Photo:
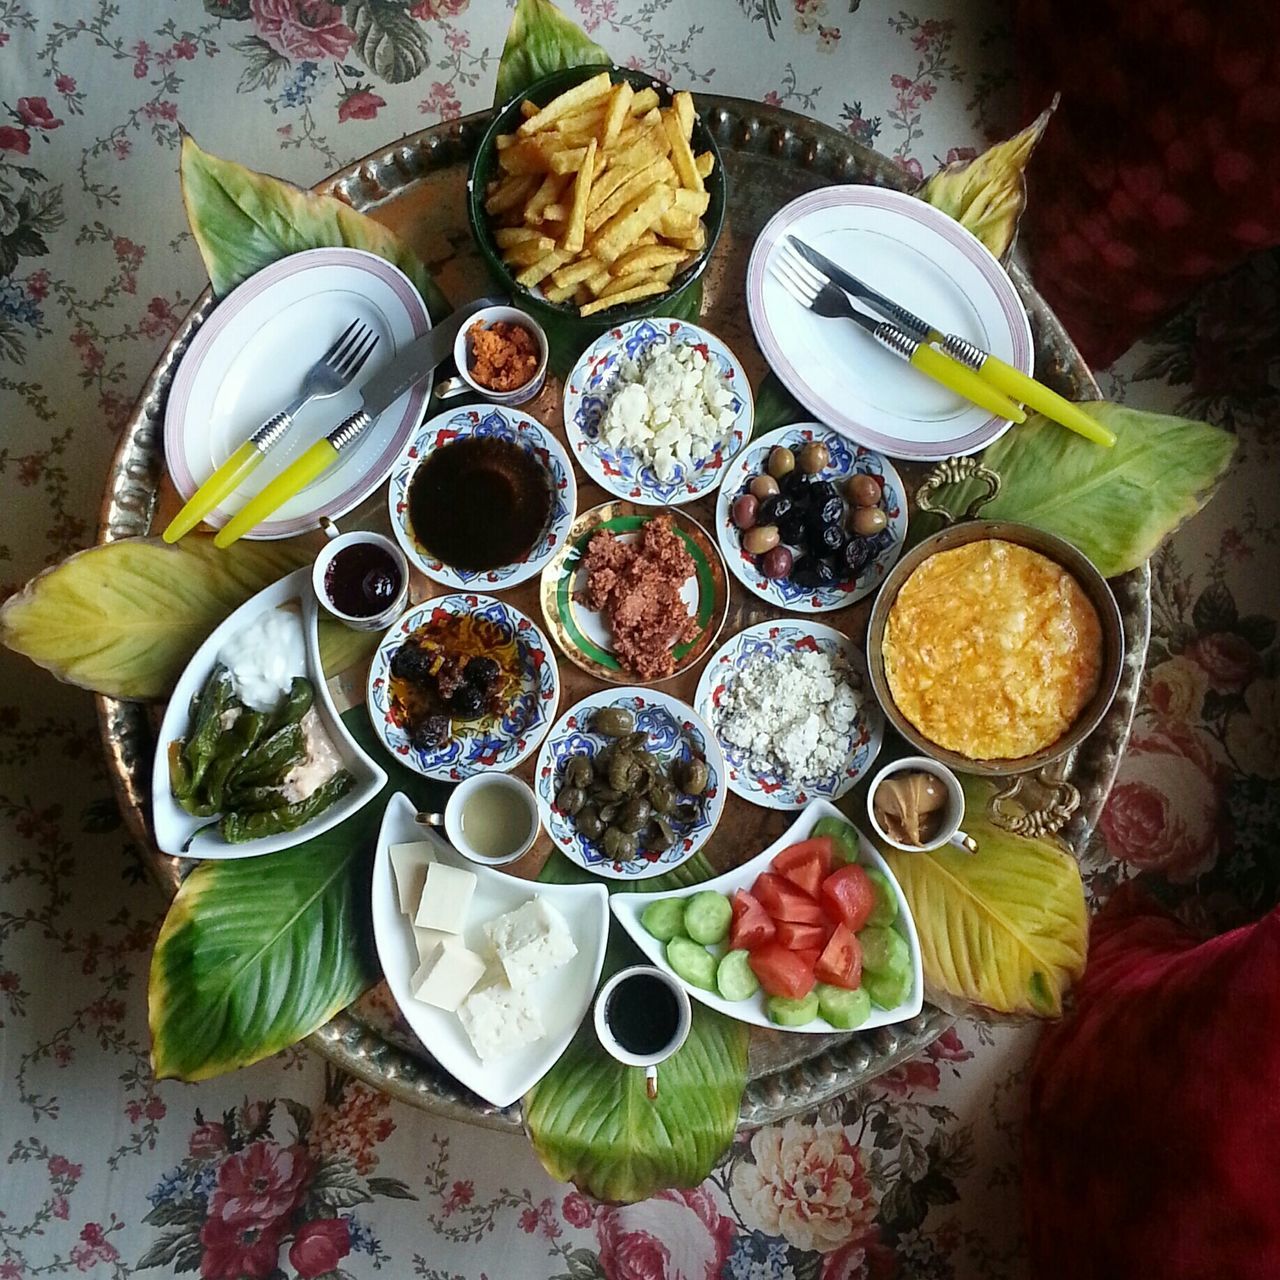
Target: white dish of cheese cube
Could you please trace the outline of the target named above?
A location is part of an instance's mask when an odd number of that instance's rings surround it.
[[[387,984],[406,1022],[436,1060],[465,1086],[498,1107],[512,1104],[531,1088],[558,1059],[589,1010],[601,973],[608,930],[608,894],[602,885],[568,886],[531,882],[469,862],[433,832],[415,823],[416,807],[402,794],[395,794],[385,810],[373,871],[372,900],[375,941]],[[482,1060],[472,1038],[483,1047],[519,1043],[514,1051]],[[414,989],[448,1004],[466,986],[454,1012],[414,997]],[[442,892],[428,896],[423,890],[430,875]],[[468,956],[478,957],[485,967],[482,975]],[[419,916],[419,905],[431,902],[426,916]],[[397,877],[405,887],[404,912]]]

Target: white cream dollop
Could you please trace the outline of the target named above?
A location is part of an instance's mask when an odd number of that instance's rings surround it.
[[[250,708],[266,712],[273,710],[288,691],[294,676],[306,675],[306,653],[301,619],[295,609],[274,608],[256,618],[231,636],[219,652],[218,659],[229,671],[236,695]]]

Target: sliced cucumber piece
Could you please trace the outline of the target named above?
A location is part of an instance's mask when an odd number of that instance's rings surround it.
[[[701,945],[684,937],[676,936],[666,944],[666,958],[672,969],[678,976],[693,985],[709,990],[715,990],[717,965],[716,958]]]
[[[867,991],[861,987],[852,990],[821,983],[815,989],[819,999],[819,1011],[821,1016],[834,1027],[843,1030],[851,1030],[861,1025],[870,1014],[872,1001]]]
[[[666,942],[683,932],[684,920],[684,901],[678,898],[664,898],[650,903],[642,912],[641,923],[650,934],[662,942]]]
[[[779,996],[769,996],[766,1001],[766,1012],[769,1019],[777,1025],[791,1027],[802,1026],[812,1021],[819,1014],[819,999],[816,990],[801,998],[790,998]]]
[[[910,994],[912,985],[912,976],[909,966],[906,970],[864,971],[862,980],[863,988],[873,1003],[887,1010],[895,1008],[904,1002]]]
[[[716,989],[725,1000],[736,1001],[747,999],[759,989],[759,981],[750,967],[749,954],[744,948],[728,951],[719,962],[716,973]]]
[[[897,972],[910,970],[910,952],[906,940],[894,929],[881,926],[868,926],[857,935],[862,947],[864,970],[879,972]]]
[[[857,863],[859,854],[859,838],[857,830],[850,824],[838,818],[826,817],[817,822],[811,834],[814,837],[830,836],[835,841],[835,860],[837,864]]]
[[[728,898],[714,891],[704,890],[687,899],[684,912],[684,930],[693,941],[705,944],[713,944],[723,940],[727,935],[732,918],[732,907]]]
[[[887,926],[892,924],[898,915],[898,901],[892,885],[886,875],[878,869],[867,867],[866,871],[875,891],[875,904],[867,922],[869,926]]]

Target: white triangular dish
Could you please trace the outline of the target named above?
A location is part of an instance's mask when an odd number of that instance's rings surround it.
[[[799,814],[790,828],[771,845],[748,862],[709,881],[664,893],[621,893],[611,896],[610,903],[614,915],[653,965],[673,974],[692,998],[732,1018],[748,1024],[776,1031],[831,1034],[836,1030],[821,1017],[801,1026],[783,1028],[767,1019],[762,990],[743,1001],[727,1001],[715,993],[687,982],[672,970],[665,957],[665,945],[648,932],[640,921],[641,914],[651,902],[664,898],[685,898],[709,889],[728,895],[740,888],[749,890],[755,879],[781,850],[809,836],[815,824],[824,817],[834,817],[847,822],[847,816],[826,800],[814,800]],[[910,949],[913,977],[910,995],[904,1003],[887,1011],[874,1005],[868,1018],[857,1030],[861,1032],[911,1019],[920,1013],[923,1005],[923,981],[920,946],[916,927],[899,884],[878,852],[860,831],[860,863],[881,870],[893,886],[900,906],[897,924]]]
[[[415,821],[417,807],[401,792],[390,798],[380,830],[372,878],[372,910],[376,947],[389,990],[409,1026],[440,1065],[469,1089],[496,1106],[510,1106],[540,1080],[563,1053],[591,1006],[603,964],[608,930],[608,895],[603,885],[555,885],[527,881],[470,862],[442,839]],[[470,949],[480,951],[483,923],[539,895],[564,916],[577,948],[577,955],[566,965],[539,978],[532,989],[547,1032],[542,1039],[488,1064],[477,1056],[458,1016],[411,997],[408,982],[419,965],[412,924],[400,911],[389,852],[392,844],[422,842],[433,844],[437,861],[472,872],[478,878],[463,937]]]
[[[361,749],[342,722],[327,689],[318,646],[318,607],[311,585],[310,565],[291,573],[252,597],[224,620],[196,651],[177,683],[167,706],[158,738],[152,774],[152,822],[157,845],[165,854],[212,860],[225,860],[260,856],[289,848],[319,835],[346,819],[374,798],[387,782],[387,774]],[[315,711],[344,764],[356,781],[355,786],[311,821],[296,830],[238,844],[226,842],[214,827],[185,848],[194,833],[214,820],[192,816],[180,808],[171,794],[167,745],[187,733],[191,701],[202,689],[227,638],[264,612],[296,600],[299,604],[306,651],[306,674],[315,687]]]

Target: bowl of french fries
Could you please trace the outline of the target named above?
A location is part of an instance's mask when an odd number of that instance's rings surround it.
[[[544,78],[500,111],[476,150],[468,183],[468,210],[472,231],[493,275],[524,308],[556,327],[568,320],[583,338],[613,324],[654,313],[672,314],[678,299],[702,273],[719,234],[725,209],[725,182],[718,150],[690,95],[627,68],[590,66],[568,69]]]

